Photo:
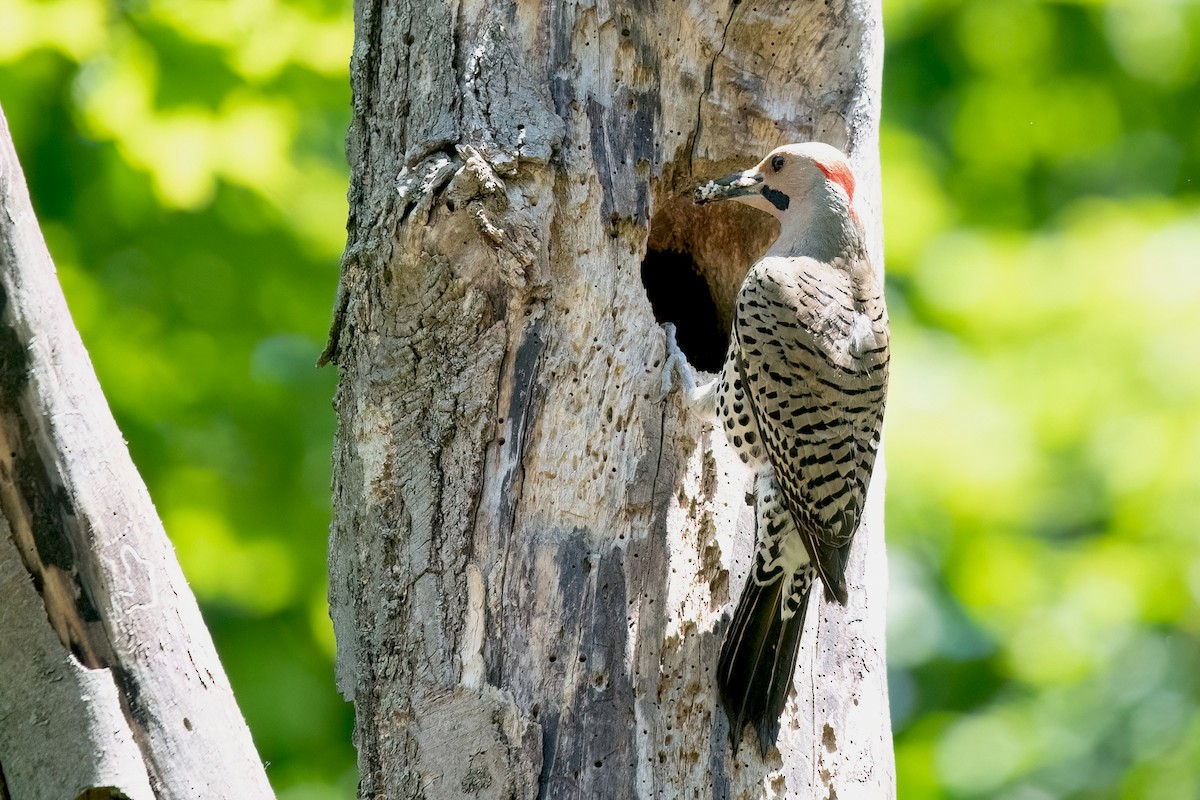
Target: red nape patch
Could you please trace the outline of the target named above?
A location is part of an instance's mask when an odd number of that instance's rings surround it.
[[[828,179],[843,187],[852,202],[854,198],[855,179],[847,163],[839,160],[828,163],[824,163],[820,161],[815,162],[816,166],[825,174]]]

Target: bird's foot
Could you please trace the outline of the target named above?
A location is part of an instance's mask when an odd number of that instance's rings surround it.
[[[675,375],[678,373],[682,387],[689,398],[696,393],[696,383],[694,374],[685,356],[678,346],[677,341],[675,324],[667,322],[662,325],[666,338],[666,360],[663,367],[660,402],[665,401],[675,386]]]
[[[718,380],[712,380],[698,386],[695,372],[677,343],[675,326],[671,323],[665,323],[663,327],[666,337],[666,349],[667,357],[663,369],[660,402],[664,402],[674,387],[675,376],[678,375],[680,384],[685,394],[685,404],[695,412],[704,417],[713,417],[716,412],[716,397],[718,386]]]

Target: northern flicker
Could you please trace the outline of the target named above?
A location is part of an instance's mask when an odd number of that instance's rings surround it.
[[[846,567],[852,539],[859,524],[881,436],[889,362],[889,330],[882,287],[868,257],[862,227],[853,209],[855,181],[844,154],[829,145],[810,143],[781,146],[752,168],[703,185],[694,191],[697,204],[733,198],[770,214],[780,221],[780,233],[765,255],[750,268],[736,298],[729,349],[720,376],[699,388],[668,326],[669,361],[663,378],[667,389],[677,371],[693,405],[714,417],[742,461],[755,470],[757,532],[754,561],[719,653],[718,686],[735,753],[747,722],[754,726],[763,755],[777,739],[781,715],[792,680],[810,591],[818,577],[828,600],[847,603]]]

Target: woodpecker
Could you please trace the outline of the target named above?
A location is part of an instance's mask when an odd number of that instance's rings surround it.
[[[697,187],[693,200],[698,204],[733,199],[770,214],[779,221],[780,233],[763,257],[751,266],[737,294],[728,354],[718,378],[700,387],[675,341],[673,326],[666,326],[669,356],[663,379],[667,392],[677,372],[692,405],[718,423],[741,460],[755,471],[756,539],[754,561],[719,652],[718,691],[730,722],[731,747],[736,754],[746,723],[753,724],[763,756],[778,738],[779,722],[794,673],[809,593],[819,577],[827,600],[847,603],[846,567],[852,539],[859,524],[880,441],[889,366],[889,329],[883,289],[867,253],[864,231],[854,210],[855,181],[845,155],[827,144],[803,143],[776,148],[754,167]]]

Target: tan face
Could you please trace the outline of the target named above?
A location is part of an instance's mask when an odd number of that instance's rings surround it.
[[[844,156],[833,147],[820,143],[803,143],[783,146],[775,149],[753,168],[712,181],[697,188],[694,194],[695,203],[702,204],[727,199],[734,199],[781,218],[807,197],[817,186],[828,187],[835,191],[839,188],[846,193],[848,202],[853,199],[854,180]]]

